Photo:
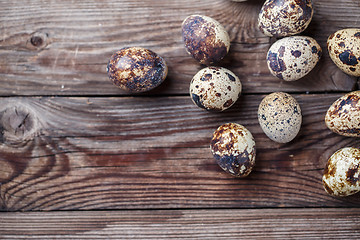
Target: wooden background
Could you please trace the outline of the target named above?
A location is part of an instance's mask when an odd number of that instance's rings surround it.
[[[275,40],[262,35],[257,28],[257,16],[264,1],[258,0],[236,3],[228,0],[122,1],[25,0],[13,1],[0,0],[0,211],[0,239],[56,239],[127,239],[212,238],[217,239],[248,238],[332,238],[357,239],[360,233],[360,194],[345,198],[330,198],[322,188],[321,177],[328,157],[339,148],[347,146],[360,147],[359,139],[338,136],[326,128],[324,118],[327,109],[336,99],[349,91],[359,89],[359,79],[345,75],[331,61],[326,50],[326,38],[340,28],[360,27],[360,2],[356,0],[313,0],[315,11],[313,21],[303,34],[316,38],[325,53],[319,63],[309,75],[296,82],[285,82],[273,77],[268,71],[265,58],[267,50]],[[217,19],[228,30],[231,40],[231,51],[219,65],[228,68],[240,77],[243,84],[243,95],[231,109],[221,113],[206,112],[195,106],[188,95],[189,82],[194,74],[203,67],[187,55],[181,39],[181,21],[190,14],[203,14]],[[161,86],[147,93],[131,95],[114,87],[107,78],[106,65],[111,53],[125,46],[141,46],[159,53],[168,63],[169,75]],[[256,167],[246,179],[235,179],[221,170],[212,157],[209,146],[212,133],[218,126],[227,122],[237,122],[247,127],[255,137],[257,149]],[[292,143],[280,144],[270,141],[261,130],[257,120],[257,108],[263,96],[274,91],[286,91],[298,100],[303,112],[303,123],[299,135]]]

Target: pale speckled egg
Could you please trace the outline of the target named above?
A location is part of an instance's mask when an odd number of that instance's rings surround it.
[[[232,72],[226,68],[218,67],[211,66],[203,69],[198,72],[193,78],[190,83],[190,95],[192,100],[195,104],[201,108],[212,111],[221,111],[225,110],[229,108],[236,102],[240,95],[242,89],[242,85],[238,77]]]
[[[330,35],[327,41],[328,49],[329,54],[332,60],[341,70],[350,75],[358,77],[360,76],[360,29],[342,29]]]
[[[262,129],[267,136],[272,140],[276,142],[282,143],[286,143],[292,141],[297,135],[300,129],[302,121],[302,118],[300,106],[296,100],[290,95],[286,93],[282,92],[276,92],[266,96],[261,102],[258,109],[258,117],[259,123]]]
[[[334,102],[329,108],[326,114],[325,119],[326,126],[332,131],[336,133],[344,136],[353,137],[360,137],[360,91],[355,91],[347,94],[341,97]]]
[[[293,36],[281,39],[275,42],[270,48],[267,54],[267,61],[268,67],[271,73],[275,76],[286,81],[294,81],[300,79],[306,75],[315,67],[319,60],[322,54],[322,50],[320,46],[315,39],[305,36]]]
[[[151,50],[139,47],[125,47],[114,53],[109,60],[107,67],[108,76],[113,83],[118,87],[126,91],[133,92],[143,92],[148,91],[160,85],[167,76],[168,70],[165,60],[160,56]]]
[[[330,157],[326,166],[324,172],[322,180],[325,191],[329,194],[335,196],[348,196],[356,193],[360,191],[360,150],[356,148],[351,147],[347,147],[341,149],[337,151]]]
[[[239,124],[233,123],[227,123],[220,126],[214,133],[211,142],[210,146],[212,153],[218,164],[223,170],[229,173],[234,176],[239,177],[245,177],[250,174],[255,164],[255,158],[256,154],[255,141],[250,131],[243,126]]]
[[[261,9],[258,20],[258,25],[260,30],[266,35],[270,37],[282,37],[294,35],[303,32],[308,26],[311,21],[313,14],[313,8],[311,0],[266,0],[264,4]]]
[[[186,51],[202,64],[210,65],[210,64],[218,62],[229,52],[230,46],[230,39],[228,34],[224,27],[220,23],[214,19],[206,16],[196,15],[191,15],[184,20],[182,24],[182,35],[183,39],[186,49]]]

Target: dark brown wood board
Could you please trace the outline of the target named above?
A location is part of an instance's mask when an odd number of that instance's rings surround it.
[[[338,149],[347,146],[360,147],[358,139],[338,136],[326,128],[323,120],[328,106],[342,94],[323,94],[320,101],[315,100],[318,94],[308,95],[294,95],[302,108],[303,122],[301,131],[295,140],[286,144],[280,144],[270,141],[262,131],[257,121],[257,106],[264,95],[245,95],[231,110],[220,113],[211,113],[198,109],[191,101],[189,97],[160,97],[76,98],[53,97],[31,98],[10,98],[2,100],[2,115],[4,131],[0,152],[3,173],[1,189],[3,210],[60,210],[117,208],[121,209],[182,208],[219,208],[310,207],[359,206],[359,196],[340,199],[329,197],[322,188],[321,179],[323,170],[330,155]],[[255,137],[257,151],[256,166],[249,178],[241,179],[234,178],[221,170],[215,162],[209,149],[209,145],[212,133],[220,125],[227,122],[238,122],[247,127]],[[18,122],[24,123],[18,128]]]
[[[360,15],[359,1],[355,0],[314,0],[315,14],[309,28],[304,34],[314,37],[324,49],[324,56],[311,74],[298,82],[288,82],[280,81],[268,72],[265,57],[270,44],[275,40],[262,35],[257,28],[257,16],[263,1],[251,0],[241,3],[236,3],[229,0],[175,1],[103,1],[28,1],[12,2],[2,1],[0,11],[0,95],[6,96],[11,95],[121,95],[125,93],[113,87],[106,76],[106,65],[112,53],[125,46],[140,46],[152,49],[164,57],[169,67],[169,75],[165,83],[150,94],[186,94],[192,76],[203,67],[190,57],[186,52],[181,39],[181,24],[184,18],[191,14],[203,14],[213,17],[223,24],[230,34],[231,42],[231,52],[220,64],[235,72],[242,80],[245,93],[271,92],[279,90],[294,92],[349,91],[357,87],[357,79],[348,76],[336,68],[327,55],[326,40],[330,34],[344,27],[360,27],[358,19]]]
[[[171,239],[237,239],[242,238],[305,239],[356,239],[360,232],[359,223],[360,194],[344,198],[329,197],[323,189],[321,179],[327,159],[338,149],[347,146],[360,147],[360,140],[337,135],[325,127],[324,118],[326,111],[335,100],[349,91],[359,89],[359,79],[344,74],[330,60],[326,47],[326,39],[332,33],[342,28],[360,27],[360,2],[356,0],[313,0],[315,13],[311,24],[304,34],[315,38],[323,49],[323,57],[310,75],[296,82],[284,82],[272,76],[267,68],[265,57],[269,47],[276,39],[266,37],[257,29],[257,17],[264,0],[250,0],[238,3],[229,0],[129,1],[87,1],[31,0],[10,1],[0,0],[0,239]],[[231,38],[231,51],[219,65],[232,70],[242,80],[243,92],[238,102],[228,110],[220,113],[207,112],[195,106],[189,96],[189,84],[193,75],[203,67],[186,53],[181,37],[181,22],[190,14],[203,14],[214,18],[224,25]],[[112,53],[125,46],[139,46],[151,49],[163,56],[169,67],[168,77],[161,86],[147,93],[130,94],[114,87],[106,75],[106,64]],[[212,133],[220,125],[227,122],[237,122],[247,127],[255,137],[257,152],[256,165],[249,177],[242,179],[234,178],[221,170],[211,155],[209,145]],[[299,135],[291,143],[279,144],[268,139],[258,124],[257,109],[261,100],[266,94],[275,91],[289,92],[296,98],[302,108],[303,122]]]
[[[261,217],[258,210],[241,209],[225,210],[178,210],[124,211],[70,212],[53,212],[7,213],[3,219],[7,223],[0,225],[0,239],[117,239],[250,239],[357,239],[360,233],[360,220],[358,216],[360,212],[358,208],[342,209],[325,208],[321,209],[261,209]]]

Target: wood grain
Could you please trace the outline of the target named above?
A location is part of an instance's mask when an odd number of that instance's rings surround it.
[[[1,209],[10,211],[23,210],[117,209],[186,208],[220,208],[309,207],[340,207],[359,206],[359,195],[340,199],[329,197],[322,188],[321,180],[323,169],[329,156],[338,149],[345,146],[360,147],[358,139],[337,136],[325,127],[324,118],[327,107],[342,94],[293,95],[299,101],[303,114],[303,125],[299,135],[293,142],[286,144],[278,144],[269,140],[260,129],[257,119],[257,107],[263,95],[245,95],[228,111],[221,113],[210,113],[197,108],[188,97],[159,97],[79,98],[51,97],[3,98],[0,105],[2,134],[0,146],[1,180]],[[257,162],[254,170],[247,179],[236,179],[222,171],[215,163],[209,150],[209,144],[213,131],[220,125],[227,122],[237,122],[247,127],[255,136],[257,151]]]
[[[18,213],[1,213],[0,230],[0,239],[136,239],[264,239],[357,239],[360,233],[360,212],[359,208],[341,209],[326,208],[322,209],[313,209],[266,209],[246,210],[242,209],[202,210],[124,211],[70,212],[56,212],[46,213],[42,212]]]
[[[295,92],[346,91],[357,88],[357,80],[344,74],[331,62],[326,50],[326,39],[332,32],[345,27],[360,27],[360,10],[358,0],[314,0],[315,15],[309,29],[303,34],[311,36],[318,40],[324,51],[324,56],[311,74],[298,82],[284,82],[270,75],[266,65],[265,57],[270,44],[275,41],[261,34],[257,27],[257,16],[263,1],[257,0],[238,3],[227,0],[177,1],[98,1],[78,1],[67,0],[63,1],[23,0],[14,2],[1,0],[0,7],[0,95],[120,95],[127,94],[113,86],[108,79],[105,69],[108,59],[114,51],[126,46],[140,46],[152,49],[164,57],[169,66],[169,75],[164,84],[150,93],[163,95],[172,94],[187,94],[190,80],[195,73],[203,67],[187,55],[183,46],[180,27],[183,19],[190,14],[203,14],[213,17],[222,23],[229,32],[232,43],[230,53],[220,64],[235,72],[242,79],[244,91],[248,93],[271,92],[279,90]]]

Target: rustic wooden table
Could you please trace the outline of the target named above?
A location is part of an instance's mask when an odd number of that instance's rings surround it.
[[[113,1],[27,0],[12,1],[0,0],[0,209],[0,239],[130,239],[211,238],[215,239],[252,238],[332,238],[357,239],[360,233],[360,194],[345,198],[334,198],[326,195],[321,182],[322,173],[329,156],[339,148],[347,146],[360,147],[360,140],[336,135],[326,128],[323,117],[332,102],[345,93],[359,88],[358,79],[345,75],[331,62],[326,49],[326,38],[338,29],[349,27],[360,27],[360,2],[356,0],[313,0],[315,11],[313,21],[304,34],[314,37],[325,50],[321,61],[309,75],[296,82],[285,82],[272,77],[267,68],[265,58],[267,50],[274,40],[262,35],[257,28],[257,17],[263,1],[255,0],[239,3],[223,0],[132,1],[128,0]],[[230,110],[220,113],[206,112],[195,106],[188,95],[189,82],[194,74],[203,67],[185,53],[181,37],[181,21],[190,14],[201,14],[213,17],[224,25],[231,37],[231,51],[220,65],[228,68],[239,76],[243,84],[243,96]],[[151,49],[164,57],[169,67],[169,76],[159,88],[145,94],[131,95],[114,87],[107,78],[106,65],[112,52],[126,46],[141,46]],[[244,179],[236,179],[222,171],[215,162],[209,149],[211,134],[218,126],[227,122],[235,122],[245,125],[254,135],[257,146],[256,166],[250,176]],[[257,107],[264,95],[275,91],[284,91],[292,94],[300,103],[303,113],[303,125],[297,138],[289,144],[278,144],[269,140],[261,130],[257,120]]]

